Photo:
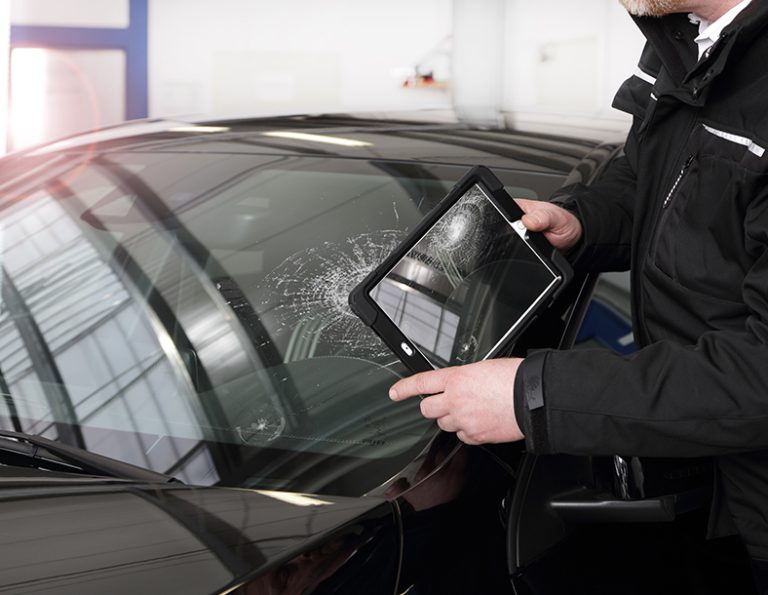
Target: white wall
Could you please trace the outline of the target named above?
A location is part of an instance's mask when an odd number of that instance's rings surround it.
[[[454,0],[454,12],[452,100],[457,112],[463,117],[478,122],[492,125],[498,122],[500,112],[503,106],[504,84],[506,77],[512,75],[505,67],[505,16],[507,0]]]
[[[625,120],[624,116],[610,108],[616,89],[633,72],[644,42],[643,37],[629,16],[616,0],[544,0],[536,3],[525,0],[507,0],[506,29],[508,33],[505,54],[506,71],[503,106],[507,111]]]
[[[616,88],[634,69],[643,41],[640,33],[616,0],[149,0],[149,116],[192,114],[242,114],[333,110],[457,106],[461,112],[487,121],[492,110],[522,113],[528,117],[627,121],[609,106]],[[13,24],[42,24],[64,26],[127,26],[129,0],[12,0],[11,16]],[[401,88],[411,68],[426,58],[434,61],[434,49],[448,46],[452,63],[443,69],[454,76],[450,91]]]
[[[640,32],[616,0],[327,0],[150,0],[150,115],[260,113],[457,105],[459,111],[487,121],[492,108],[539,117],[601,119],[626,124],[626,118],[609,107],[617,86],[633,71],[643,43]],[[453,39],[452,91],[405,90],[400,85],[410,69],[449,36]]]
[[[452,32],[452,0],[193,0],[149,0],[150,115],[310,111],[387,107],[448,106],[451,94],[443,91],[401,88],[407,72]]]
[[[11,19],[13,24],[24,25],[86,27],[104,27],[127,28],[129,19],[129,0],[11,0]]]

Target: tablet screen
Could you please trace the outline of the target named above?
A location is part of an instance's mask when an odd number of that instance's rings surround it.
[[[559,277],[536,253],[525,240],[526,232],[521,222],[509,222],[481,186],[475,184],[422,236],[370,291],[370,296],[390,319],[434,367],[463,364],[485,359],[495,354],[507,338],[558,281]],[[411,346],[403,345],[406,355]]]

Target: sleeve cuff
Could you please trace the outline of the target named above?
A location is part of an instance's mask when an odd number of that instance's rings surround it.
[[[536,454],[547,454],[552,451],[549,442],[543,380],[543,374],[547,351],[540,351],[532,354],[525,359],[518,369],[515,379],[514,390],[514,405],[516,419],[525,437],[526,449]]]

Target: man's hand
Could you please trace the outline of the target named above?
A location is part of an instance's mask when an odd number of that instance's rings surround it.
[[[462,366],[441,369],[417,374],[400,380],[390,388],[390,398],[397,401],[420,395],[429,395],[421,401],[421,412],[425,417],[436,419],[440,428],[449,432],[455,432],[461,441],[471,445],[517,441],[524,438],[514,414],[514,382],[518,367],[523,360],[518,358],[506,358],[483,361]]]
[[[575,215],[559,206],[551,203],[527,199],[516,198],[515,201],[525,214],[522,218],[522,222],[529,231],[542,232],[551,245],[562,252],[567,251],[575,246],[581,238],[583,232],[581,223]]]

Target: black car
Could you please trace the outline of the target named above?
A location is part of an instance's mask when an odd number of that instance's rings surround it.
[[[566,182],[590,182],[621,149],[599,141],[476,127],[456,121],[415,121],[389,116],[324,115],[209,122],[146,121],[103,130],[8,156],[0,162],[0,223],[2,231],[0,338],[0,514],[3,529],[0,592],[27,593],[449,593],[662,592],[657,571],[626,578],[636,563],[684,569],[666,584],[680,593],[700,579],[717,588],[705,569],[714,560],[719,573],[742,562],[731,550],[710,552],[699,533],[711,481],[708,461],[530,456],[518,445],[468,449],[421,417],[417,400],[395,404],[386,397],[390,384],[407,372],[397,358],[348,310],[347,295],[473,164],[489,166],[515,197],[544,199]],[[514,347],[515,354],[542,347],[570,347],[576,339],[597,279],[582,275]],[[596,313],[579,342],[606,344]],[[606,295],[593,302],[616,312]]]

